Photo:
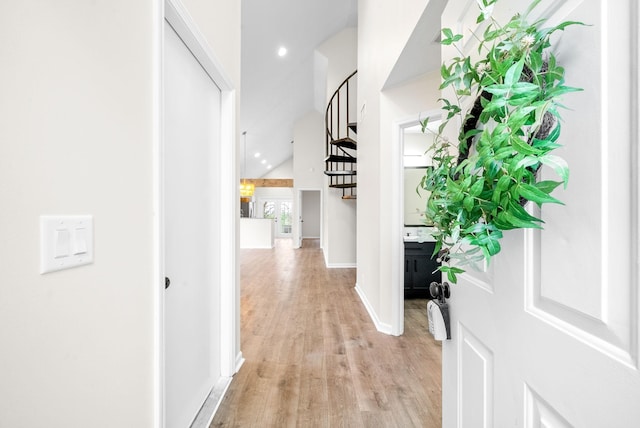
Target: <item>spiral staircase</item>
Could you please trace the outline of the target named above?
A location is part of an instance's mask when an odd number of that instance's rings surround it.
[[[327,106],[325,117],[326,136],[325,159],[325,173],[329,178],[329,187],[342,190],[342,199],[357,199],[357,160],[356,156],[357,148],[356,136],[357,132],[357,126],[355,110],[356,100],[355,91],[356,85],[355,81],[357,70],[346,78],[334,93]]]

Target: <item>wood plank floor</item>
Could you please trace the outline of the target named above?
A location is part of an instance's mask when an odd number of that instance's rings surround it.
[[[315,241],[306,241],[301,249],[291,249],[291,240],[277,240],[273,250],[241,250],[241,331],[242,351],[246,361],[235,377],[210,427],[441,427],[441,346],[427,334],[426,300],[406,300],[405,305],[405,334],[398,338],[377,332],[355,291],[356,269],[325,269],[322,252]]]

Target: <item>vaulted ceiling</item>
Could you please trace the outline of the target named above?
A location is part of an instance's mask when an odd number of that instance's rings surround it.
[[[275,168],[293,155],[293,128],[295,121],[314,108],[324,110],[323,106],[317,106],[314,97],[314,51],[323,42],[344,28],[357,26],[357,0],[242,0],[242,34],[241,131],[246,133],[241,139],[240,164],[241,176],[248,178],[260,178],[269,172],[269,166]],[[438,68],[440,60],[439,44],[436,40],[440,32],[440,15],[447,0],[429,0],[427,6],[386,83],[387,88]],[[288,50],[285,56],[279,56],[277,52],[282,46]]]
[[[242,0],[242,37],[241,130],[247,134],[241,138],[242,147],[246,144],[246,167],[243,153],[240,160],[241,175],[250,178],[260,178],[269,171],[268,166],[276,167],[292,156],[293,126],[296,120],[314,108],[314,49],[334,34],[346,27],[357,25],[357,0]],[[279,47],[287,48],[286,56],[278,56]],[[261,153],[257,159],[254,153]]]

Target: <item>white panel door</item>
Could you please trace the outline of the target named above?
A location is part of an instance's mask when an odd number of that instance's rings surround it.
[[[215,208],[217,199],[214,169],[220,142],[220,91],[169,24],[165,22],[164,53],[164,208],[165,230],[165,273],[171,282],[165,293],[165,418],[167,428],[188,428],[215,384],[220,378],[220,284],[216,283],[216,274],[219,270],[219,256],[216,252],[216,225],[218,220]]]
[[[543,206],[544,231],[513,231],[505,234],[501,252],[484,272],[467,271],[453,287],[451,297],[452,339],[443,344],[443,427],[640,427],[640,374],[638,370],[638,132],[638,43],[638,8],[636,0],[605,1],[589,0],[543,0],[537,11],[554,23],[570,19],[592,24],[588,27],[570,27],[555,44],[559,63],[565,65],[567,84],[584,88],[584,92],[567,95],[564,102],[571,110],[562,110],[561,154],[570,164],[571,177],[567,191],[560,188],[554,193],[566,206]],[[443,15],[442,25],[467,36],[476,28],[476,0],[450,0]],[[525,0],[500,0],[494,15],[503,19],[524,11],[530,2]],[[464,45],[468,52],[477,49],[474,41]],[[553,178],[553,173],[543,169],[543,179]],[[456,54],[443,47],[443,58]]]

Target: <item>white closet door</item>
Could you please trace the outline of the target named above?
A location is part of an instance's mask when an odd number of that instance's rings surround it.
[[[220,378],[220,284],[216,283],[219,260],[215,243],[220,239],[216,234],[217,214],[215,208],[218,198],[214,176],[214,166],[220,143],[220,114],[221,92],[169,24],[165,22],[164,57],[164,208],[165,230],[165,273],[171,282],[165,293],[165,403],[167,428],[188,428],[215,384]]]

